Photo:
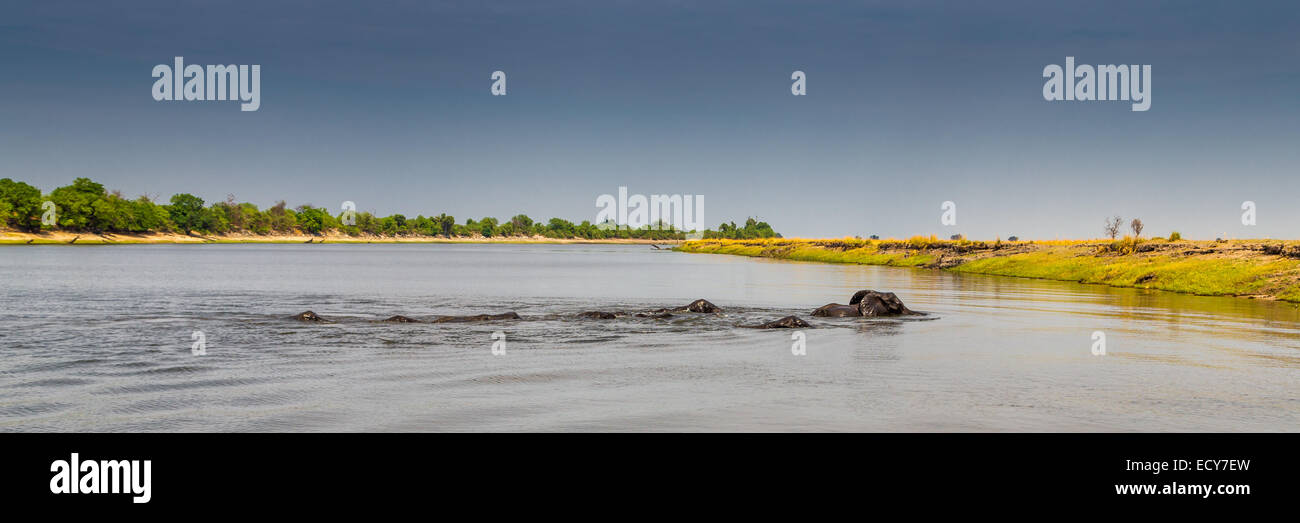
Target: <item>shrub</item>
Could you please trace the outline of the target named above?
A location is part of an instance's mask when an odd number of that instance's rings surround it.
[[[1133,236],[1126,235],[1123,239],[1112,242],[1110,246],[1110,250],[1122,255],[1134,254],[1136,252],[1139,241],[1139,239]]]

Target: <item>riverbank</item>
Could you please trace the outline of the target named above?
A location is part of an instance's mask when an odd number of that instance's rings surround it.
[[[1099,240],[1029,242],[1007,242],[953,241],[916,238],[911,240],[809,239],[720,240],[688,241],[675,248],[681,252],[724,254],[802,261],[862,264],[939,269],[957,272],[1055,280],[1216,296],[1232,296],[1300,303],[1300,241],[1257,240],[1201,241],[1151,239],[1134,242]]]
[[[497,237],[469,236],[462,237],[390,236],[332,234],[314,235],[305,234],[273,235],[240,234],[220,235],[188,235],[175,233],[121,234],[106,234],[58,232],[28,233],[13,231],[0,231],[0,245],[105,245],[128,244],[204,244],[208,243],[239,244],[343,243],[348,244],[381,243],[461,243],[552,244],[657,244],[661,245],[680,244],[680,240],[620,239],[561,239],[538,236],[525,237],[521,236]]]

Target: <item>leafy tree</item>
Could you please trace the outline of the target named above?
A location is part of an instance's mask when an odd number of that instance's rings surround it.
[[[228,195],[227,199],[223,202],[214,203],[210,208],[213,213],[213,231],[220,233],[231,231],[242,231],[246,229],[247,221],[243,211],[233,195]]]
[[[479,221],[479,232],[485,237],[492,237],[497,232],[496,229],[498,222],[496,218],[486,217]]]
[[[742,227],[737,226],[734,222],[719,224],[717,231],[705,231],[704,236],[706,238],[749,239],[758,238],[766,238],[781,237],[765,222],[761,222],[751,217],[747,219],[745,225]]]
[[[586,239],[598,238],[598,234],[602,232],[594,226],[587,220],[583,220],[575,229],[576,236]]]
[[[0,226],[9,226],[15,215],[13,211],[13,205],[7,200],[1,197],[0,198]]]
[[[209,232],[219,234],[224,234],[228,233],[232,230],[232,226],[230,222],[230,210],[225,206],[224,202],[219,202],[207,208],[204,217],[204,225],[203,229]]]
[[[551,218],[548,223],[547,227],[551,233],[547,237],[560,238],[569,238],[575,236],[575,228],[573,222],[559,218]]]
[[[409,223],[408,227],[413,233],[426,236],[432,236],[436,235],[440,227],[434,224],[433,220],[422,215],[418,215],[416,219]]]
[[[307,204],[299,207],[297,214],[297,225],[304,231],[314,235],[318,235],[325,231],[336,228],[337,223],[332,215],[326,209],[319,207],[314,207]]]
[[[106,194],[103,185],[94,182],[87,178],[76,178],[72,185],[56,188],[50,195],[50,200],[54,202],[58,209],[58,225],[73,230],[84,230],[103,231],[105,224],[98,219],[95,203],[100,200],[105,198]]]
[[[204,206],[204,201],[199,197],[186,193],[181,193],[171,197],[168,210],[171,221],[187,235],[193,231],[206,229],[207,221],[207,211]]]
[[[130,201],[125,199],[120,192],[116,191],[100,199],[94,200],[92,204],[95,218],[92,228],[97,231],[132,231],[132,224],[134,218]]]
[[[41,192],[36,188],[24,182],[16,182],[8,178],[0,179],[0,225],[8,225],[23,230],[31,232],[39,231],[41,225],[42,205]]]
[[[286,208],[286,201],[280,200],[273,206],[266,211],[270,222],[270,227],[272,231],[283,233],[291,233],[298,227],[296,213]]]
[[[159,232],[168,231],[173,228],[168,210],[158,205],[146,196],[141,196],[129,204],[131,217],[129,228],[130,232],[142,233],[147,232]]]
[[[246,231],[261,235],[269,234],[271,227],[271,223],[270,216],[260,210],[252,203],[245,202],[238,205],[238,211],[241,216],[241,222]]]
[[[356,216],[357,222],[357,229],[362,233],[373,235],[379,235],[382,231],[382,227],[381,220],[377,218],[369,212],[358,212]]]
[[[520,234],[527,234],[531,232],[534,221],[529,217],[523,214],[519,214],[511,218],[510,225],[512,225],[512,229]]]
[[[449,237],[454,233],[455,218],[444,213],[438,216],[437,219],[440,229],[443,235]]]
[[[404,231],[406,223],[405,217],[399,213],[395,215],[391,215],[380,219],[382,232],[384,234],[392,236],[398,235]]]
[[[343,226],[340,219],[321,208],[305,204],[296,210],[289,209],[283,200],[264,210],[251,203],[237,203],[233,195],[207,207],[202,199],[187,193],[174,194],[168,205],[160,205],[146,195],[130,201],[117,191],[108,194],[102,185],[85,178],[76,178],[71,185],[55,189],[49,197],[58,207],[58,226],[71,230],[142,232],[180,230],[186,232],[252,232],[257,234],[290,233],[300,230],[316,234],[338,229],[350,235],[392,235],[495,236],[540,235],[551,238],[578,238],[593,239],[616,238],[672,239],[683,237],[683,233],[662,222],[637,229],[610,223],[597,226],[586,220],[577,225],[561,218],[553,218],[542,224],[523,214],[517,214],[504,224],[491,217],[465,220],[464,225],[457,225],[455,217],[442,213],[435,217],[417,216],[414,220],[398,214],[380,218],[368,212],[358,212],[356,224]],[[6,178],[0,180],[0,225],[35,231],[41,229],[42,197],[38,188]],[[705,237],[724,238],[756,238],[779,237],[767,223],[749,217],[742,227],[733,222],[721,224],[716,231],[705,231]]]

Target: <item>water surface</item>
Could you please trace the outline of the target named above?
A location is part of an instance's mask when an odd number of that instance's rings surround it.
[[[645,246],[541,245],[209,245],[0,247],[0,431],[132,431],[846,430],[861,431],[1295,431],[1300,425],[1300,312],[1294,305],[915,269],[819,264],[657,251]],[[910,308],[930,313],[924,320],[809,318],[810,310],[867,288],[896,292]],[[680,314],[670,319],[579,320],[571,317],[584,310],[642,310],[687,303],[704,297],[727,310],[721,315]],[[425,319],[444,314],[495,313],[516,310],[524,319],[480,324],[382,324],[373,321],[397,314]],[[792,355],[792,331],[739,328],[790,314],[805,318],[806,356]],[[308,308],[337,322],[302,324],[288,317]],[[1107,355],[1092,355],[1093,332],[1106,333]],[[206,337],[206,356],[191,353],[193,331]],[[493,332],[505,334],[505,355],[493,355]]]

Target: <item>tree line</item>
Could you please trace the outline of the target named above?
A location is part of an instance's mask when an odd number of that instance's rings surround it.
[[[264,210],[249,202],[238,202],[232,195],[224,201],[207,204],[202,198],[186,193],[173,195],[166,204],[149,197],[126,198],[120,191],[107,191],[103,185],[86,178],[79,178],[46,194],[28,183],[0,178],[0,225],[25,232],[56,230],[98,233],[145,233],[174,232],[188,234],[322,234],[335,232],[355,236],[527,237],[536,236],[559,239],[630,239],[675,240],[684,239],[688,231],[677,230],[663,223],[636,229],[611,223],[595,224],[585,221],[576,223],[556,217],[542,223],[520,213],[505,221],[490,217],[458,223],[455,217],[443,213],[409,218],[400,213],[381,217],[365,211],[331,213],[327,209],[306,204],[290,209],[283,200]],[[780,237],[769,224],[749,218],[742,227],[733,222],[723,223],[715,230],[702,231],[705,238],[730,238],[741,239]],[[53,225],[45,225],[43,217],[54,217]]]

